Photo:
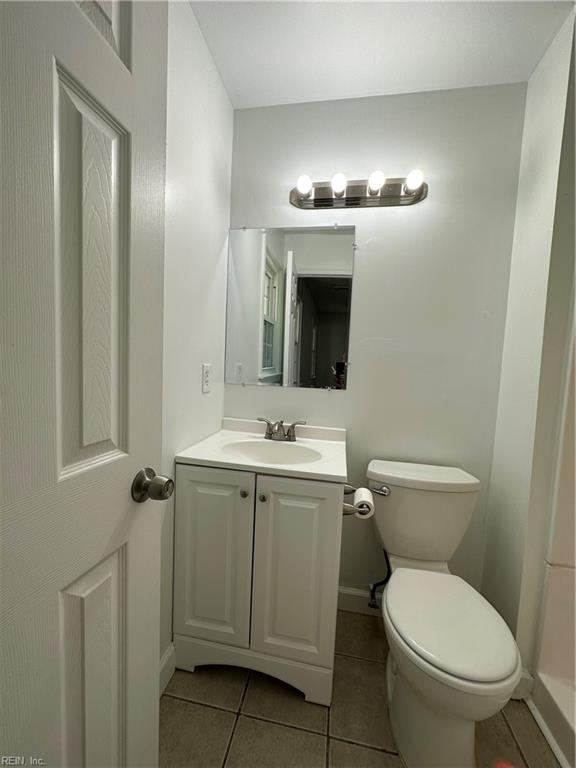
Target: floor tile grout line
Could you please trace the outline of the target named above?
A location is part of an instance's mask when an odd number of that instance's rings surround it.
[[[340,736],[330,735],[330,739],[365,748],[374,751],[398,757],[400,752],[388,748],[371,745],[364,742],[355,741],[355,740]]]
[[[248,670],[248,674],[242,694],[238,708],[238,715],[243,714],[242,710],[245,700],[250,682],[252,678],[253,672]]]
[[[514,741],[527,768],[532,768],[531,764],[526,755],[520,741],[519,737],[517,737],[511,724],[505,712],[505,708],[503,708],[502,713],[503,719]]]
[[[335,656],[341,656],[345,658],[349,658],[384,665],[386,664],[386,659],[382,660],[364,657],[339,651],[335,651]]]
[[[163,696],[187,703],[205,707],[232,714],[237,714],[238,710],[234,708],[197,700],[188,698],[184,696],[172,693],[164,692]]]
[[[236,714],[234,722],[227,745],[221,766],[223,768],[226,764],[228,758],[232,743],[240,716],[241,710],[246,694],[251,676],[251,672],[248,672]]]
[[[252,678],[252,672],[249,670],[246,680],[238,708],[238,714],[240,715],[246,697],[249,684]]]
[[[239,718],[239,714],[237,711],[235,718],[230,734],[222,761],[221,768],[225,766],[228,758],[231,746],[234,736]]]
[[[277,725],[295,730],[302,731],[302,732],[325,737],[327,736],[327,732],[324,732],[292,724],[282,721],[272,719],[242,711],[239,714],[244,717],[265,723]]]

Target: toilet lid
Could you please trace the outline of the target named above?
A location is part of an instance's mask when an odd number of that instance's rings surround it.
[[[519,657],[515,641],[506,623],[491,605],[475,590],[459,577],[449,574],[401,568],[394,572],[386,588],[385,597],[388,614],[397,631],[414,652],[430,664],[456,677],[477,682],[496,682],[512,675],[518,664]]]

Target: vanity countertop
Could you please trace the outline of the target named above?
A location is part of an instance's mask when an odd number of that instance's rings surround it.
[[[224,418],[221,430],[178,453],[175,458],[176,463],[242,470],[263,474],[278,475],[343,483],[347,481],[346,450],[346,429],[309,426],[297,426],[296,431],[297,438],[295,442],[264,440],[265,425],[257,421],[240,419]]]

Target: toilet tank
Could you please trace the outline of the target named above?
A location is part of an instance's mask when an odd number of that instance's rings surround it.
[[[383,546],[390,556],[426,561],[446,562],[451,558],[461,541],[469,525],[481,485],[478,479],[459,468],[452,467],[379,460],[372,460],[369,464],[367,474],[370,488],[374,491],[375,507],[374,521]],[[384,486],[391,491],[385,496],[377,493]]]

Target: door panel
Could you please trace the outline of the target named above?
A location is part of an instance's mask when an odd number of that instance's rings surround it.
[[[125,64],[130,68],[130,34],[131,12],[131,0],[77,0],[79,6],[95,27]]]
[[[56,147],[56,231],[58,240],[56,282],[57,308],[57,343],[59,398],[59,439],[61,475],[81,469],[87,461],[92,468],[99,459],[107,460],[125,451],[127,406],[127,340],[129,214],[129,136],[114,117],[92,101],[89,94],[66,72],[56,65],[55,76],[57,81],[55,117]]]
[[[67,588],[61,592],[60,608],[63,672],[63,714],[66,725],[64,749],[66,765],[80,766],[84,764],[98,766],[113,766],[125,764],[123,718],[125,691],[123,652],[124,648],[123,627],[124,608],[123,604],[126,585],[125,572],[125,549],[123,547]]]
[[[177,484],[175,514],[174,632],[242,647],[248,647],[249,639],[254,510],[255,475],[251,473],[177,465]]]
[[[342,513],[342,487],[332,484],[258,475],[256,505],[251,646],[253,650],[331,668],[334,648],[334,618],[336,614]]]
[[[140,467],[161,464],[162,301],[166,54],[166,6],[158,3],[127,3],[131,69],[79,5],[71,2],[0,3],[2,94],[2,166],[0,307],[0,449],[2,518],[0,688],[7,705],[0,723],[2,753],[33,755],[49,766],[104,765],[154,766],[158,752],[159,554],[162,507],[152,502],[138,505],[129,498],[132,479]],[[114,22],[117,3],[99,3]]]

